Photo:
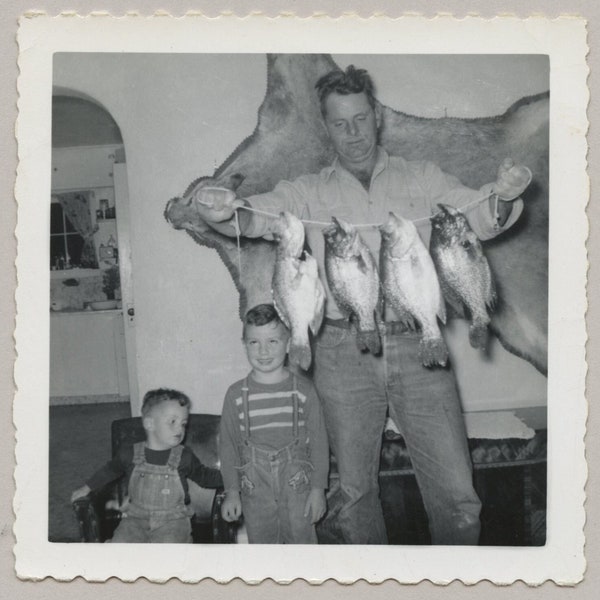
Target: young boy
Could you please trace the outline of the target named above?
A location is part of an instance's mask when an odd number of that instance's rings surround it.
[[[220,446],[221,468],[226,494],[222,507],[223,518],[228,521],[238,520],[243,511],[249,543],[317,543],[315,525],[324,515],[326,508],[325,493],[329,464],[328,443],[319,399],[311,382],[289,371],[284,365],[289,345],[289,332],[280,320],[274,307],[269,304],[261,304],[248,311],[244,320],[243,341],[252,370],[246,378],[233,384],[226,393],[221,422]]]
[[[142,409],[142,420],[147,440],[122,449],[120,453],[92,476],[85,485],[73,492],[71,502],[124,475],[128,478],[128,499],[122,511],[122,519],[114,533],[112,542],[146,543],[188,543],[192,542],[190,517],[194,514],[190,505],[187,478],[203,487],[214,488],[222,486],[220,471],[203,466],[192,451],[182,444],[189,415],[190,400],[184,393],[168,389],[157,389],[145,393]]]

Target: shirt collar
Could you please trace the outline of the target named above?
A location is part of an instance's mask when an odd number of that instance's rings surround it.
[[[372,178],[374,178],[388,167],[389,163],[389,156],[386,150],[382,147],[378,145],[378,154],[376,163],[373,171]],[[322,175],[326,182],[328,181],[333,173],[348,172],[341,164],[339,158],[337,155],[331,166],[327,167],[322,170]]]

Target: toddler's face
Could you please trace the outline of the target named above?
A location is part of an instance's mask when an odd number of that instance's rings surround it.
[[[163,450],[173,448],[182,442],[184,437],[189,414],[189,408],[180,406],[177,401],[169,401],[161,404],[154,408],[148,416],[144,418],[144,426],[146,430],[147,438],[150,449]]]
[[[244,342],[248,359],[252,367],[257,371],[263,373],[270,373],[279,369],[283,366],[289,346],[289,335],[287,330],[281,323],[269,323],[261,326],[251,325],[246,326]]]

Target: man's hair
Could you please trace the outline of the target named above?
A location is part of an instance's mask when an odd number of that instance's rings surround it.
[[[255,306],[247,311],[243,323],[243,340],[246,336],[246,329],[248,325],[258,326],[262,326],[270,323],[281,324],[285,327],[278,314],[273,304],[261,304]]]
[[[320,103],[321,112],[324,118],[326,115],[326,101],[329,95],[333,93],[337,93],[342,95],[355,94],[364,92],[371,107],[375,110],[376,102],[374,95],[374,87],[372,79],[365,69],[357,69],[353,65],[349,65],[345,71],[338,69],[331,71],[320,78],[315,85]]]
[[[181,392],[172,389],[162,388],[151,390],[144,395],[141,412],[143,417],[147,417],[158,406],[167,402],[177,402],[179,406],[189,408],[191,404],[189,397]]]

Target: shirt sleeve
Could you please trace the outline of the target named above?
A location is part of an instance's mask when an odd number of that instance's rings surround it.
[[[235,406],[235,397],[234,386],[231,386],[227,392],[225,397],[220,424],[219,451],[221,463],[221,472],[225,490],[240,490],[238,475],[236,468],[241,466],[238,448],[241,441],[241,436],[239,424],[239,420]]]
[[[323,413],[320,400],[313,384],[307,381],[307,386],[306,395],[307,399],[306,404],[306,426],[309,438],[309,444],[311,460],[314,468],[312,479],[312,487],[318,489],[328,489],[329,460],[329,448]]]
[[[184,456],[187,455],[185,462],[187,464],[186,477],[200,486],[206,488],[214,489],[222,486],[223,482],[220,470],[208,467],[201,463],[193,451],[189,447],[184,447]]]
[[[108,462],[91,476],[85,483],[92,491],[100,489],[109,483],[118,479],[126,473],[128,468],[131,464],[133,459],[133,447],[122,447],[116,456]]]
[[[430,198],[432,212],[436,212],[437,203],[444,203],[463,210],[475,234],[482,240],[490,239],[509,229],[519,218],[523,210],[523,202],[521,198],[512,201],[512,210],[503,226],[498,225],[490,209],[489,202],[493,184],[489,183],[476,190],[464,186],[459,179],[444,172],[432,163],[426,161],[423,165],[422,176]]]
[[[292,182],[288,181],[280,181],[271,192],[251,196],[245,199],[251,208],[259,210],[265,213],[270,213],[274,216],[253,212],[251,221],[242,233],[247,237],[265,237],[272,240],[272,226],[277,216],[283,211],[289,212],[300,218],[308,218],[306,198],[315,187],[315,175],[307,175],[299,178]]]

